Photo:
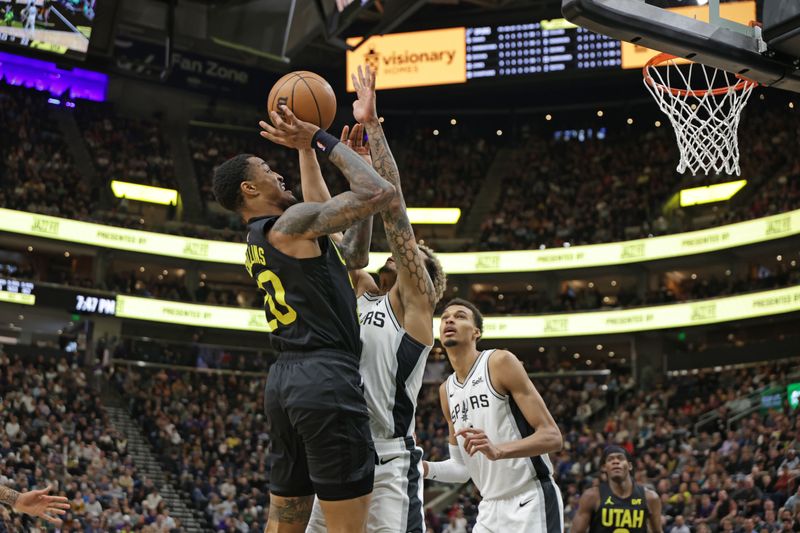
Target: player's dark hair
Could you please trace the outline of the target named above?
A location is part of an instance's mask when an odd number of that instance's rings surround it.
[[[470,302],[466,300],[459,298],[454,298],[448,302],[442,310],[442,312],[448,308],[456,305],[465,307],[471,310],[474,318],[474,323],[481,333],[483,332],[483,319],[482,315],[476,306]]]
[[[425,267],[432,281],[434,287],[436,302],[439,302],[443,296],[447,285],[447,277],[439,260],[431,248],[421,244],[417,246],[425,254]]]
[[[242,207],[243,201],[240,186],[243,181],[247,180],[249,173],[249,158],[256,157],[251,154],[239,154],[219,165],[215,170],[212,183],[212,191],[218,203],[226,209],[233,211],[237,211]]]

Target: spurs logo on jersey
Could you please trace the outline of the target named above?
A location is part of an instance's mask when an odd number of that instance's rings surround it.
[[[456,420],[460,418],[462,422],[469,422],[469,414],[470,410],[489,407],[489,394],[472,395],[459,404],[451,405],[451,419],[455,425]]]
[[[483,430],[491,442],[498,443],[519,440],[530,435],[533,431],[512,397],[499,394],[492,386],[488,366],[493,350],[481,352],[463,383],[458,382],[454,372],[446,381],[449,410],[455,431],[472,427]],[[480,452],[471,456],[463,454],[466,466],[484,501],[506,499],[521,494],[534,494],[539,503],[532,512],[536,521],[540,519],[542,530],[551,533],[561,532],[563,522],[561,516],[562,508],[558,489],[552,479],[552,466],[547,456],[507,459],[492,461]],[[459,446],[463,448],[464,438],[457,437]],[[529,503],[529,499],[513,505],[523,504],[522,508]]]
[[[362,347],[360,370],[365,382],[365,396],[370,414],[370,422],[373,438],[384,439],[411,436],[413,432],[415,410],[427,358],[431,348],[413,339],[400,325],[391,307],[388,295],[375,296],[364,293],[358,300]]]

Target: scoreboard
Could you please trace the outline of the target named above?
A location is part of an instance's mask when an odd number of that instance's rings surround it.
[[[466,83],[481,79],[508,78],[536,75],[606,71],[641,68],[658,52],[592,32],[560,18],[551,20],[521,21],[512,23],[428,30],[372,36],[365,41],[360,37],[349,38],[346,43],[352,48],[346,52],[347,66],[347,90],[353,92],[351,77],[360,65],[367,63],[378,72],[376,89],[385,89]],[[752,0],[724,2],[721,6],[722,17],[744,24],[756,18],[756,3]],[[688,17],[700,20],[708,18],[708,5],[685,5],[679,0],[671,0],[670,10]]]
[[[617,68],[621,67],[621,49],[619,41],[570,24],[562,19],[525,24],[475,27],[466,28],[466,79],[513,76],[555,72]]]

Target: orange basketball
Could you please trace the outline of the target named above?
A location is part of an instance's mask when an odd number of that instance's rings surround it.
[[[324,129],[329,128],[334,120],[336,109],[336,98],[332,88],[327,81],[317,74],[307,71],[296,71],[285,75],[277,81],[270,91],[268,98],[268,110],[279,112],[278,105],[286,105],[301,120],[312,123]]]

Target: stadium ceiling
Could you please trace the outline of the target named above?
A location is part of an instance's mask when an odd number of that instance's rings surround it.
[[[120,38],[142,39],[154,43],[165,43],[168,36],[176,49],[188,50],[227,60],[280,72],[291,70],[293,66],[329,68],[344,63],[345,36],[366,36],[401,31],[453,26],[482,24],[488,21],[512,20],[518,17],[529,19],[560,17],[560,0],[374,0],[359,8],[353,4],[344,14],[332,13],[335,0],[121,0],[118,34]]]

